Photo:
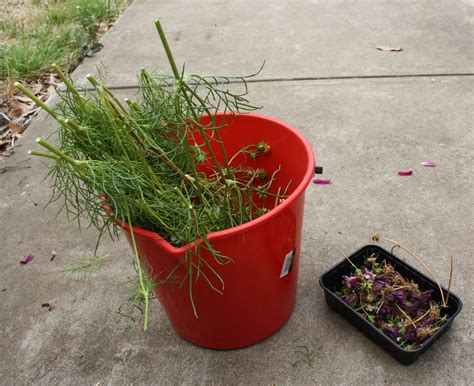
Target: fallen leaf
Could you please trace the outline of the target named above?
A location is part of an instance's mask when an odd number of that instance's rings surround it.
[[[398,47],[382,46],[377,46],[376,49],[379,50],[387,52],[398,52],[402,51],[402,47]]]
[[[35,84],[33,84],[29,85],[29,87],[30,91],[36,95],[40,93],[42,91],[43,87],[43,85],[39,83]]]
[[[313,182],[314,184],[325,185],[330,184],[333,182],[329,179],[314,179]]]
[[[30,110],[31,110],[32,106],[29,104],[19,102],[13,104],[12,107],[10,111],[10,115],[13,117],[17,118],[22,116]]]
[[[28,254],[24,259],[25,260],[21,260],[20,263],[21,265],[25,265],[32,261],[33,257],[33,255],[32,254]]]
[[[9,123],[7,122],[10,122],[10,120],[8,116],[4,113],[2,113],[4,112],[0,113],[0,126],[3,126]]]
[[[107,31],[109,28],[109,23],[106,21],[104,21],[100,23],[98,27],[98,31],[99,33],[103,33]]]
[[[34,102],[31,99],[25,96],[21,95],[16,95],[15,98],[19,102],[31,105]]]
[[[44,303],[40,306],[43,308],[48,308],[48,311],[50,311],[54,308],[53,307],[51,304],[47,303]]]
[[[422,162],[421,165],[427,167],[432,167],[430,168],[436,167],[436,164],[433,162]]]
[[[409,171],[398,171],[398,175],[401,176],[410,176],[414,173],[413,172],[412,170],[407,170]]]
[[[11,132],[15,134],[19,134],[23,133],[26,129],[26,126],[18,124],[19,123],[14,122],[10,122],[7,126]]]

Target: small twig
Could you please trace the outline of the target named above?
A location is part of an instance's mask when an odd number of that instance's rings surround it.
[[[400,246],[401,245],[397,244],[393,246],[392,247],[390,253],[393,254],[393,252],[396,247],[400,248]]]
[[[420,321],[425,317],[431,312],[431,308],[429,309],[423,314],[419,317],[412,322],[415,323],[416,323]]]
[[[405,288],[409,288],[409,286],[403,285],[405,286],[396,287],[391,290],[394,291],[399,290]]]
[[[348,257],[341,251],[337,248],[335,248],[349,263],[353,266],[356,271],[360,271],[360,269],[356,267]]]
[[[379,312],[383,305],[385,301],[385,299],[382,299],[382,300],[376,312],[376,314],[377,316]]]
[[[401,307],[397,304],[396,305],[397,307],[403,315],[407,318],[410,323],[411,324],[412,324],[415,329],[417,328],[415,324],[411,318],[410,317],[410,316],[405,313]]]
[[[453,256],[450,256],[450,272],[448,286],[446,299],[445,303],[445,307],[449,306],[448,305],[448,303],[450,292],[452,282],[453,268]]]
[[[281,186],[279,186],[278,189],[277,194],[275,198],[275,202],[274,207],[275,209],[278,205],[279,198],[280,196]]]

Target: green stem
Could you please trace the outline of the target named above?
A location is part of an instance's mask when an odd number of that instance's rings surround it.
[[[242,148],[234,154],[228,162],[229,167],[232,162],[238,155],[243,153],[246,152],[248,153],[248,149],[249,149],[255,146],[253,143]]]
[[[37,151],[30,150],[28,153],[32,155],[37,156],[48,158],[56,160],[56,161],[60,159],[57,155],[49,153]]]
[[[202,138],[217,169],[220,175],[226,186],[228,186],[225,174],[223,171],[222,165],[219,163],[214,152],[205,132],[203,128],[199,122],[199,118],[186,91],[182,89],[182,94],[187,102],[199,131]]]
[[[64,122],[68,127],[74,130],[79,134],[85,134],[86,130],[83,128],[78,124],[72,120],[70,119],[65,119]]]
[[[135,256],[137,267],[139,279],[140,288],[141,292],[144,297],[145,304],[144,321],[144,331],[146,331],[148,327],[149,299],[149,292],[144,284],[143,271],[141,267],[141,263],[136,242],[132,225],[130,215],[127,215],[127,217],[131,238]]]
[[[57,114],[45,103],[40,99],[37,97],[28,89],[20,83],[15,81],[14,86],[25,95],[35,102],[36,105],[43,108],[50,115],[55,119],[58,120],[58,114]]]
[[[227,186],[225,175],[220,164],[217,159],[213,150],[202,127],[199,122],[199,118],[187,93],[187,90],[192,92],[187,84],[183,82],[182,76],[180,75],[170,48],[163,29],[159,20],[156,20],[155,25],[159,35],[170,65],[174,76],[177,82],[183,85],[187,89],[180,88],[181,93],[185,99],[191,112],[202,138],[205,143],[216,167],[222,179]]]
[[[193,207],[189,200],[185,197],[181,190],[177,187],[174,187],[175,192],[176,192],[183,202],[184,203],[188,210],[193,210]]]
[[[86,77],[93,86],[97,89],[98,87],[102,87],[102,88],[112,99],[118,107],[123,113],[127,114],[127,110],[119,100],[115,94],[101,83],[92,76],[94,75],[88,74]]]
[[[57,64],[52,64],[51,69],[52,67],[53,72],[61,79],[69,91],[73,93],[75,95],[79,95],[76,89],[73,85],[72,83],[63,72],[62,72]]]
[[[57,156],[69,163],[75,166],[78,166],[79,162],[80,161],[75,160],[59,150],[59,149],[50,144],[42,138],[37,138],[36,142],[40,144],[42,146],[49,150]]]
[[[61,70],[57,64],[53,64],[51,67],[54,72],[62,81],[65,85],[69,92],[71,92],[74,96],[75,100],[79,103],[82,109],[84,109],[84,106],[87,101],[77,90],[74,86],[72,82],[70,80]]]
[[[191,255],[188,262],[189,266],[189,296],[193,310],[195,317],[198,318],[198,316],[196,308],[194,301],[193,294],[193,285],[192,270],[193,268],[192,257]]]
[[[160,39],[164,48],[174,76],[177,80],[180,80],[181,78],[180,74],[177,67],[169,45],[160,21],[161,20],[156,20],[155,23],[156,28],[158,32]]]
[[[128,99],[130,98],[125,98],[124,100],[127,104],[128,105],[130,110],[135,112],[139,112],[140,107],[138,103],[136,101],[132,100]]]
[[[225,168],[228,175],[230,175],[231,174],[228,161],[226,160],[228,159],[227,154],[224,147],[222,139],[220,135],[219,130],[216,130],[217,141],[218,141],[221,151],[223,157],[224,165]],[[204,100],[193,90],[186,84],[185,85],[185,86],[199,102],[203,106],[204,106],[209,117],[211,117],[211,112],[206,108],[206,104]],[[213,151],[211,147],[209,150],[210,150],[211,156],[213,155]],[[216,165],[217,167],[221,167],[220,164]],[[202,130],[201,135],[204,135]],[[206,142],[206,138],[202,138],[205,140]],[[215,157],[213,157],[213,158],[215,162]],[[201,129],[201,126],[198,127]]]

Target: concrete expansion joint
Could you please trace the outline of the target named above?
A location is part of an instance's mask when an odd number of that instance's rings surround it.
[[[420,74],[410,74],[376,75],[358,75],[336,76],[319,76],[297,77],[274,77],[255,79],[250,79],[246,80],[246,83],[272,83],[295,82],[316,81],[339,80],[360,80],[383,79],[392,79],[415,78],[464,77],[473,77],[474,73],[422,73]],[[129,90],[138,89],[138,85],[119,85],[117,86],[108,86],[109,89],[114,90]],[[231,80],[225,84],[235,84],[240,82]],[[93,91],[94,87],[86,87],[86,91]]]

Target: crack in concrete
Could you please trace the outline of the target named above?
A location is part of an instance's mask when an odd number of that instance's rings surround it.
[[[391,79],[414,78],[426,78],[433,77],[431,78],[448,77],[470,77],[474,76],[474,73],[423,73],[421,74],[409,74],[387,75],[359,75],[337,76],[320,76],[298,77],[278,77],[255,79],[250,79],[246,80],[246,83],[265,83],[294,82],[315,81],[338,80],[349,80],[382,79]],[[138,89],[138,85],[126,85],[122,86],[106,86],[111,90],[125,90]],[[241,81],[236,79],[231,79],[224,84],[234,84],[241,83]],[[94,87],[86,87],[86,91],[93,91]],[[171,86],[171,83],[167,86]]]

